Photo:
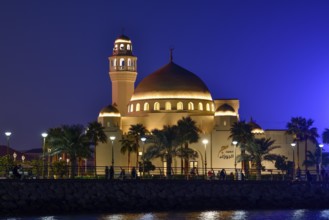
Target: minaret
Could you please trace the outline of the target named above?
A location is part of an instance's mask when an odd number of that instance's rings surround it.
[[[117,108],[122,116],[126,115],[128,111],[128,104],[134,91],[134,84],[136,80],[137,74],[137,57],[134,56],[132,52],[132,44],[130,39],[126,35],[121,35],[116,39],[114,43],[113,54],[109,57],[109,61],[110,69],[109,73],[112,85],[112,104],[116,104]]]

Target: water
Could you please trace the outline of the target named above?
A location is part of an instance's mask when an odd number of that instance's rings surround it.
[[[198,220],[279,220],[306,220],[329,219],[329,209],[323,210],[305,210],[301,209],[299,210],[266,210],[258,211],[260,210],[248,211],[241,210],[227,211],[213,211],[191,212],[163,212],[141,213],[130,213],[108,214],[99,214],[81,215],[37,216],[22,217],[2,218],[0,219],[15,220],[189,220],[193,219]]]

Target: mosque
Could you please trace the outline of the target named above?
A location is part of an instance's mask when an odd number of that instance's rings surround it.
[[[207,161],[206,168],[216,170],[221,169],[234,170],[236,155],[240,155],[240,149],[232,144],[230,137],[230,129],[233,123],[239,121],[239,99],[222,99],[214,100],[205,83],[195,74],[173,62],[171,57],[170,62],[147,76],[135,88],[135,83],[137,76],[137,57],[133,55],[133,45],[129,37],[122,35],[115,40],[112,54],[109,58],[109,74],[112,86],[112,104],[105,107],[99,113],[98,120],[105,128],[107,136],[113,138],[106,143],[97,145],[95,153],[96,166],[100,167],[109,166],[113,163],[115,167],[124,167],[128,166],[127,155],[120,152],[121,146],[119,141],[123,134],[127,133],[131,125],[142,124],[150,131],[156,128],[161,129],[165,125],[174,125],[183,117],[189,116],[195,121],[202,132],[198,143],[191,144],[188,146],[199,153],[199,158],[188,162],[190,167],[197,167],[202,172]],[[273,153],[284,155],[291,161],[298,156],[291,146],[293,140],[291,136],[286,134],[284,130],[264,130],[252,120],[253,133],[258,137],[271,138],[279,148],[274,150]],[[156,159],[151,162],[158,168],[166,168],[166,161]],[[266,169],[275,169],[273,162],[262,162]],[[301,168],[304,160],[304,154],[300,153],[298,162]],[[175,157],[172,166],[176,167],[180,166],[180,159]],[[132,155],[130,164],[136,164],[136,158]],[[241,163],[237,161],[236,168],[241,170]],[[140,146],[144,145],[147,150],[147,142],[141,142]],[[102,169],[97,173],[104,173]],[[203,140],[208,140],[207,145]]]

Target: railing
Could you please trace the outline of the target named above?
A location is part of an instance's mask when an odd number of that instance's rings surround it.
[[[136,171],[136,179],[184,179],[195,180],[199,179],[216,180],[256,180],[256,176],[257,170],[253,169],[249,169],[249,174],[244,174],[241,169],[237,170],[233,168],[225,168],[225,176],[220,175],[222,168],[217,168],[207,169],[206,175],[204,168],[196,168],[193,173],[191,168],[186,175],[181,167],[173,167],[169,175],[165,167],[157,167],[156,169],[143,172],[141,168]],[[6,166],[0,166],[0,179],[14,178],[23,179],[59,179],[61,178],[66,179],[72,177],[72,166],[66,166],[60,170],[56,169],[51,165],[40,166],[24,165],[20,167]],[[105,166],[77,166],[73,171],[75,178],[88,179],[110,179],[110,177],[105,175]],[[261,175],[261,180],[274,181],[291,181],[297,179],[291,175],[278,170],[273,169],[271,170],[262,170]],[[132,167],[117,167],[114,167],[113,179],[134,179],[131,174]],[[328,175],[321,175],[316,172],[316,170],[309,170],[312,177],[312,181],[329,181]],[[307,181],[305,170],[303,170],[300,177],[298,179],[300,181]],[[122,174],[124,169],[124,175]]]

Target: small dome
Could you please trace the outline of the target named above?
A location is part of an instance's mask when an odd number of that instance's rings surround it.
[[[252,131],[251,132],[255,134],[263,134],[264,132],[264,131],[256,122],[251,119],[249,123],[248,123],[251,127]]]
[[[194,99],[212,101],[211,95],[206,85],[198,76],[174,63],[171,62],[169,63],[153,73],[149,75],[140,82],[135,91],[130,101],[140,100],[161,99]]]
[[[123,40],[130,41],[130,38],[127,36],[123,34],[119,36],[115,39],[118,40]]]
[[[225,104],[222,105],[218,107],[215,113],[215,116],[236,116],[237,114],[235,112],[234,108],[230,105],[225,103]]]
[[[121,117],[120,113],[116,107],[114,106],[116,105],[109,105],[105,107],[100,111],[99,116],[100,117]]]

